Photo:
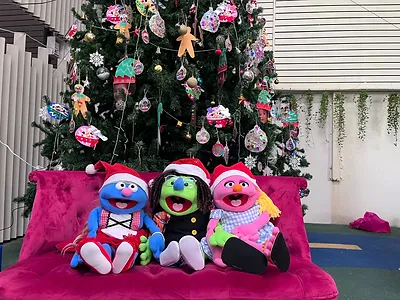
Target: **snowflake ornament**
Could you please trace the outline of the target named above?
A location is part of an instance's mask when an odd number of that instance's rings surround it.
[[[292,156],[289,161],[289,166],[294,169],[297,169],[299,167],[300,163],[300,159],[298,157],[294,156]]]
[[[90,85],[90,83],[87,76],[86,75],[86,79],[82,81],[84,87],[89,87]]]
[[[256,157],[252,157],[250,154],[249,156],[245,158],[245,164],[250,170],[256,167],[257,165],[257,159]]]
[[[103,65],[104,63],[104,56],[97,52],[90,54],[90,58],[89,62],[95,66],[95,67],[99,67]]]
[[[62,163],[58,164],[52,169],[59,171],[63,171],[64,169],[62,165]]]
[[[49,120],[49,116],[47,108],[47,106],[45,106],[41,108],[40,107],[39,114],[40,119],[44,120],[45,121]]]

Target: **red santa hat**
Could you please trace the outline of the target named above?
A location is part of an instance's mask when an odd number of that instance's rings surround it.
[[[211,186],[211,190],[212,194],[218,184],[225,179],[232,176],[241,176],[247,179],[251,182],[257,187],[259,187],[256,181],[255,177],[247,166],[241,162],[240,162],[228,167],[221,165],[217,166],[214,171],[212,175],[212,179],[213,181]]]
[[[185,159],[180,159],[171,163],[165,168],[164,172],[173,170],[174,171],[181,174],[196,176],[203,180],[208,186],[210,183],[210,174],[200,160],[195,158],[183,158]]]
[[[146,182],[141,178],[138,172],[124,165],[116,163],[112,165],[102,161],[98,161],[95,165],[91,164],[87,166],[85,170],[87,174],[92,175],[96,173],[97,171],[104,170],[106,173],[105,181],[100,189],[109,184],[114,183],[121,182],[119,181],[126,182],[131,182],[136,184],[145,191],[148,196],[148,186]]]

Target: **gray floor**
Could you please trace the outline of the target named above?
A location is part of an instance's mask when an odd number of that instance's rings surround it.
[[[2,269],[3,270],[17,263],[21,246],[23,241],[23,238],[19,238],[3,244],[3,246]]]

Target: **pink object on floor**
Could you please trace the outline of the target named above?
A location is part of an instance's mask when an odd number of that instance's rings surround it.
[[[388,221],[383,220],[376,214],[372,212],[366,212],[363,218],[360,218],[350,223],[349,224],[350,228],[363,230],[366,231],[380,233],[391,233],[391,229]]]
[[[37,190],[32,215],[22,247],[19,262],[15,265],[0,273],[0,300],[31,299],[83,299],[87,300],[110,299],[188,299],[203,300],[207,299],[226,300],[231,299],[240,300],[244,299],[305,300],[337,299],[338,295],[336,284],[330,275],[311,262],[309,247],[304,225],[299,194],[299,190],[307,187],[307,181],[302,178],[268,177],[257,177],[259,185],[282,211],[282,215],[276,222],[286,239],[291,256],[291,265],[287,273],[282,273],[271,264],[263,276],[244,273],[228,268],[223,270],[209,261],[203,270],[194,273],[182,268],[164,268],[155,263],[145,266],[135,266],[132,270],[122,274],[99,275],[88,270],[74,270],[69,267],[71,254],[62,255],[55,250],[55,245],[73,238],[81,231],[91,209],[98,204],[98,191],[103,182],[104,172],[89,177],[85,172],[63,171],[36,171],[30,174],[30,180],[37,183]],[[156,173],[142,173],[143,178],[147,181],[155,177]]]

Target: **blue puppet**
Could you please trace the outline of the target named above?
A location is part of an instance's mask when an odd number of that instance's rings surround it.
[[[91,165],[87,167],[86,172],[93,175],[97,170],[105,169],[106,173],[105,181],[99,191],[100,206],[93,209],[89,216],[86,229],[73,243],[77,248],[70,264],[73,269],[83,262],[102,275],[112,272],[116,274],[129,270],[134,264],[139,252],[140,238],[147,235],[147,231],[144,226],[150,231],[149,246],[156,259],[164,249],[164,237],[152,219],[143,210],[148,200],[148,187],[146,182],[142,180],[137,172],[121,164],[111,165],[100,160],[95,166]]]

